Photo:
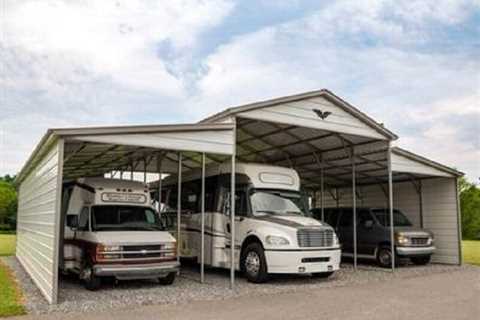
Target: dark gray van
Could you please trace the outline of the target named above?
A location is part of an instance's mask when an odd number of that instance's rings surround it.
[[[380,267],[391,267],[390,227],[389,210],[382,208],[357,208],[357,258],[375,259]],[[435,250],[433,233],[424,229],[414,227],[405,215],[399,209],[394,209],[394,232],[396,257],[401,258],[409,258],[414,264],[421,265],[427,264]],[[348,257],[353,256],[353,208],[344,207],[342,208],[324,208],[324,220],[335,229],[342,245],[342,255]],[[321,208],[316,208],[311,210],[313,217],[321,221]]]

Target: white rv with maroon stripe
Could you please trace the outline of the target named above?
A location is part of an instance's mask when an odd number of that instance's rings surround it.
[[[161,222],[158,213],[152,205],[148,186],[140,182],[123,180],[99,178],[81,178],[74,181],[64,184],[62,212],[65,216],[64,243],[60,265],[64,272],[75,272],[84,281],[87,289],[94,290],[99,288],[102,277],[114,277],[121,280],[126,279],[143,279],[158,278],[161,284],[172,284],[178,269],[176,250],[176,241]]]

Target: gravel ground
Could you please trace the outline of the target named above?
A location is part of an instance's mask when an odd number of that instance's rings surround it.
[[[62,276],[60,280],[59,303],[55,305],[48,305],[39,291],[18,262],[15,257],[5,257],[1,260],[13,269],[23,291],[27,310],[32,314],[83,312],[103,311],[143,305],[162,304],[174,304],[197,300],[219,300],[248,295],[248,296],[295,292],[301,290],[357,285],[375,281],[384,281],[394,278],[407,278],[420,277],[428,274],[452,272],[475,267],[469,266],[454,266],[433,264],[426,266],[421,266],[406,265],[399,268],[393,274],[387,270],[364,264],[360,264],[356,273],[350,264],[343,264],[341,270],[337,272],[329,279],[314,279],[308,276],[279,276],[262,285],[249,283],[240,276],[237,278],[235,291],[229,290],[229,270],[206,269],[206,284],[199,283],[199,275],[197,266],[188,265],[182,268],[182,273],[171,286],[162,286],[154,281],[125,281],[108,283],[103,286],[101,290],[95,292],[87,291],[74,276]]]

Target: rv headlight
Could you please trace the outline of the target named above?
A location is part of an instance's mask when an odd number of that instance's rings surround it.
[[[335,232],[333,235],[333,246],[335,246],[335,247],[340,245],[339,239],[337,235],[336,234]]]
[[[166,250],[172,250],[176,249],[176,243],[174,242],[167,242],[169,243],[164,243],[163,248]]]
[[[103,252],[111,252],[122,251],[122,247],[120,246],[115,246],[103,245],[99,245],[98,251]]]
[[[266,242],[271,245],[286,245],[290,244],[289,240],[287,238],[279,236],[270,235],[266,237]]]

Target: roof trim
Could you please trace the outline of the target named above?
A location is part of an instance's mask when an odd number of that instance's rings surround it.
[[[430,166],[439,170],[453,175],[459,177],[464,176],[464,173],[453,168],[444,165],[437,162],[424,157],[399,147],[393,147],[392,152],[405,157],[411,160],[419,162],[425,165],[426,165]]]
[[[208,117],[200,121],[199,123],[213,123],[226,117],[234,115],[242,112],[269,107],[284,103],[302,100],[315,97],[324,97],[333,103],[375,130],[390,140],[394,140],[398,139],[398,136],[355,107],[325,88],[320,90],[312,91],[293,95],[285,96],[234,107],[230,107],[225,110]]]
[[[48,129],[31,154],[25,163],[17,176],[16,180],[17,186],[21,183],[30,170],[35,161],[42,157],[49,149],[52,144],[59,139],[85,136],[100,135],[125,134],[163,133],[185,131],[183,132],[194,131],[221,131],[234,130],[234,125],[227,123],[213,123],[203,124],[198,123],[194,124],[157,125],[112,126],[90,127],[64,128],[60,128]]]

